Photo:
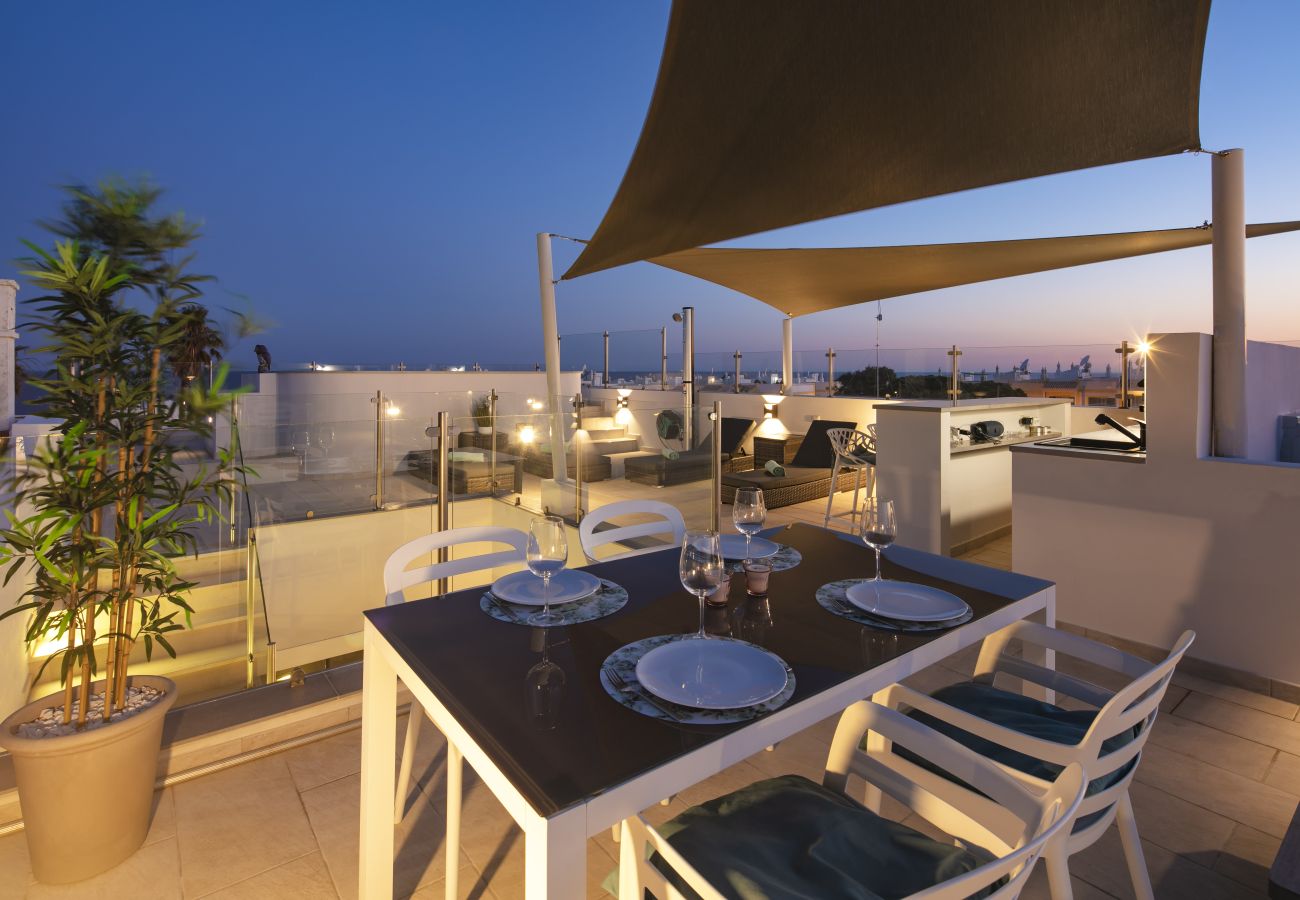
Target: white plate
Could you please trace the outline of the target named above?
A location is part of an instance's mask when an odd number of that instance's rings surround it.
[[[745,550],[745,536],[740,534],[721,534],[720,539],[721,551],[726,560],[742,560],[746,559]],[[767,539],[759,537],[753,537],[751,545],[750,559],[762,559],[776,554],[780,548],[777,544]]]
[[[720,710],[748,707],[770,700],[784,690],[787,680],[786,668],[779,658],[756,646],[737,640],[703,639],[688,638],[671,642],[648,652],[637,663],[636,676],[642,686],[660,698],[687,707]]]
[[[525,570],[504,576],[495,582],[490,590],[497,598],[515,604],[530,606],[540,606],[544,605],[543,588],[543,579]],[[590,596],[600,588],[600,580],[595,576],[583,570],[565,569],[552,577],[550,585],[550,604],[557,604],[574,601]]]
[[[948,592],[924,585],[888,580],[877,583],[870,581],[861,582],[847,589],[846,594],[848,600],[856,606],[877,617],[914,622],[939,622],[961,617],[968,609],[967,604],[958,597]]]

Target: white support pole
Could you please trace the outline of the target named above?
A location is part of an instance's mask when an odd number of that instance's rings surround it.
[[[793,354],[792,331],[793,316],[787,316],[783,321],[782,366],[782,388],[781,393],[786,394],[791,392],[793,376]]]
[[[0,431],[8,432],[12,425],[15,413],[16,371],[15,362],[15,342],[18,336],[16,329],[16,297],[18,285],[14,280],[0,280]]]
[[[1213,221],[1212,255],[1213,271],[1213,346],[1212,435],[1215,455],[1223,457],[1245,457],[1247,450],[1246,387],[1245,264],[1244,151],[1232,149],[1212,155],[1212,199]]]
[[[561,370],[556,302],[550,233],[537,233],[537,245],[542,321],[547,388],[547,408],[551,418],[551,432],[549,436],[555,480],[561,483],[567,482],[567,470],[564,440],[565,420],[561,394]]]
[[[683,307],[682,312],[683,336],[683,389],[684,449],[689,450],[694,448],[694,441],[695,388],[694,383],[694,338],[693,307]]]

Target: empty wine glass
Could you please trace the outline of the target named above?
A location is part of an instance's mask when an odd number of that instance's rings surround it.
[[[875,551],[876,567],[875,582],[882,581],[881,551],[892,544],[895,540],[897,533],[894,500],[869,497],[864,501],[860,534],[864,543]]]
[[[558,724],[566,680],[565,673],[560,666],[549,660],[549,630],[539,628],[542,658],[526,674],[525,701],[526,716],[530,725],[538,731],[553,731]]]
[[[697,596],[699,603],[699,628],[696,637],[702,639],[707,637],[705,630],[705,613],[706,597],[718,587],[721,581],[723,569],[723,561],[718,533],[714,532],[687,532],[684,538],[679,563],[679,574],[681,582],[686,589]]]
[[[549,585],[552,577],[564,569],[567,562],[568,552],[567,537],[563,520],[558,515],[533,518],[530,524],[526,553],[527,566],[533,574],[543,579],[543,610],[529,617],[528,624],[545,627],[558,624],[562,618],[549,610],[550,594]]]
[[[737,530],[746,537],[745,561],[750,561],[752,537],[762,529],[766,516],[766,510],[763,489],[756,487],[741,487],[736,490],[733,502],[733,521]]]

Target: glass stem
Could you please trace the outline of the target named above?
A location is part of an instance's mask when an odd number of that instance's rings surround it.
[[[543,575],[543,616],[549,616],[549,590],[550,572]],[[876,556],[879,556],[878,551]]]
[[[751,543],[752,537],[747,531],[745,535],[746,539],[746,545],[745,562],[751,562]]]
[[[706,605],[704,592],[697,595],[699,603],[699,626],[698,637],[702,639],[706,637],[705,628],[705,607]]]
[[[875,552],[876,564],[876,570],[875,581],[879,581],[882,580],[881,569],[881,550],[878,548],[873,548]]]

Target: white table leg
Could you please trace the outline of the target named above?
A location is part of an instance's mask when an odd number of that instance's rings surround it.
[[[1051,670],[1055,670],[1055,650],[1035,645],[1025,645],[1025,660]],[[1045,590],[1044,608],[1041,612],[1027,617],[1034,620],[1040,619],[1046,626],[1054,628],[1056,623],[1055,606],[1055,587],[1050,587]],[[1055,691],[1025,681],[1023,685],[1026,695],[1055,704]]]
[[[586,859],[587,841],[585,808],[577,807],[547,819],[537,817],[526,826],[525,900],[553,900],[557,898],[579,898],[586,895]]]
[[[363,900],[392,898],[394,847],[393,804],[395,769],[396,690],[397,678],[382,649],[383,640],[368,621],[364,625],[364,651],[362,713],[362,746],[359,865],[359,897]],[[412,710],[412,715],[420,714],[418,708]]]

